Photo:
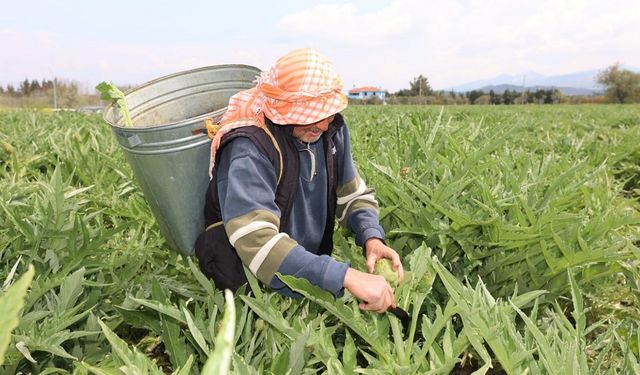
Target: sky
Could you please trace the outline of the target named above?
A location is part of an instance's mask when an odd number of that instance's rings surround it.
[[[104,79],[122,85],[136,85],[169,74],[204,66],[240,63],[267,69],[281,56],[296,48],[315,47],[332,61],[343,79],[345,90],[361,86],[378,86],[391,92],[408,87],[411,80],[421,74],[427,77],[433,88],[442,89],[503,74],[519,74],[534,71],[545,76],[605,68],[617,62],[640,68],[640,0],[542,0],[530,1],[508,0],[368,0],[334,1],[284,0],[277,1],[131,0],[92,1],[88,0],[0,0],[0,85],[15,84],[25,79],[57,78],[77,81],[81,87],[92,88]]]

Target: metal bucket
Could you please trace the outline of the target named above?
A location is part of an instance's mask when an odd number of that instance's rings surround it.
[[[124,127],[121,114],[109,105],[102,116],[111,127],[128,161],[150,207],[170,248],[187,255],[193,255],[195,241],[204,228],[204,200],[209,181],[208,173],[210,140],[203,130],[205,117],[219,117],[225,111],[229,98],[237,92],[254,86],[253,82],[261,70],[254,67],[243,65],[218,65],[177,73],[148,82],[126,93],[126,99],[134,127]]]

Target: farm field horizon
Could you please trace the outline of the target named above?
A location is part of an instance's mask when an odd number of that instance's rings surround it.
[[[286,278],[285,282],[307,298],[289,299],[260,287],[254,279],[229,302],[199,270],[195,259],[170,251],[110,128],[98,114],[0,109],[0,311],[9,323],[0,332],[0,374],[35,374],[208,373],[220,352],[229,355],[231,374],[489,374],[609,374],[640,373],[640,105],[382,106],[350,106],[343,112],[350,131],[354,159],[368,186],[375,187],[387,243],[399,253],[410,276],[394,292],[399,305],[412,316],[408,328],[390,314],[375,314],[359,311],[357,301],[350,295],[337,299],[298,279]],[[334,256],[364,271],[362,253],[342,227],[334,233]],[[230,343],[220,339],[225,331],[233,333]]]

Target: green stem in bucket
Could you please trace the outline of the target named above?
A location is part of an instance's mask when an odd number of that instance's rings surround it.
[[[118,109],[120,113],[124,118],[125,126],[133,127],[133,125],[127,105],[124,93],[116,87],[113,83],[104,81],[96,86],[96,88],[101,94],[101,99],[110,102],[114,107]]]

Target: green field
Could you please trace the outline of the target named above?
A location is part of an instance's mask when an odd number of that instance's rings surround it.
[[[376,188],[388,244],[397,250],[411,276],[395,291],[398,302],[413,318],[406,332],[396,317],[362,312],[351,295],[338,300],[298,279],[285,280],[308,299],[293,300],[259,289],[256,282],[228,302],[199,271],[195,261],[170,251],[108,126],[96,115],[0,110],[0,374],[223,374],[227,357],[232,374],[472,374],[640,374],[640,106],[453,106],[441,107],[353,106],[346,110],[355,161],[368,185]],[[364,270],[362,253],[343,230],[335,232],[335,256]]]

